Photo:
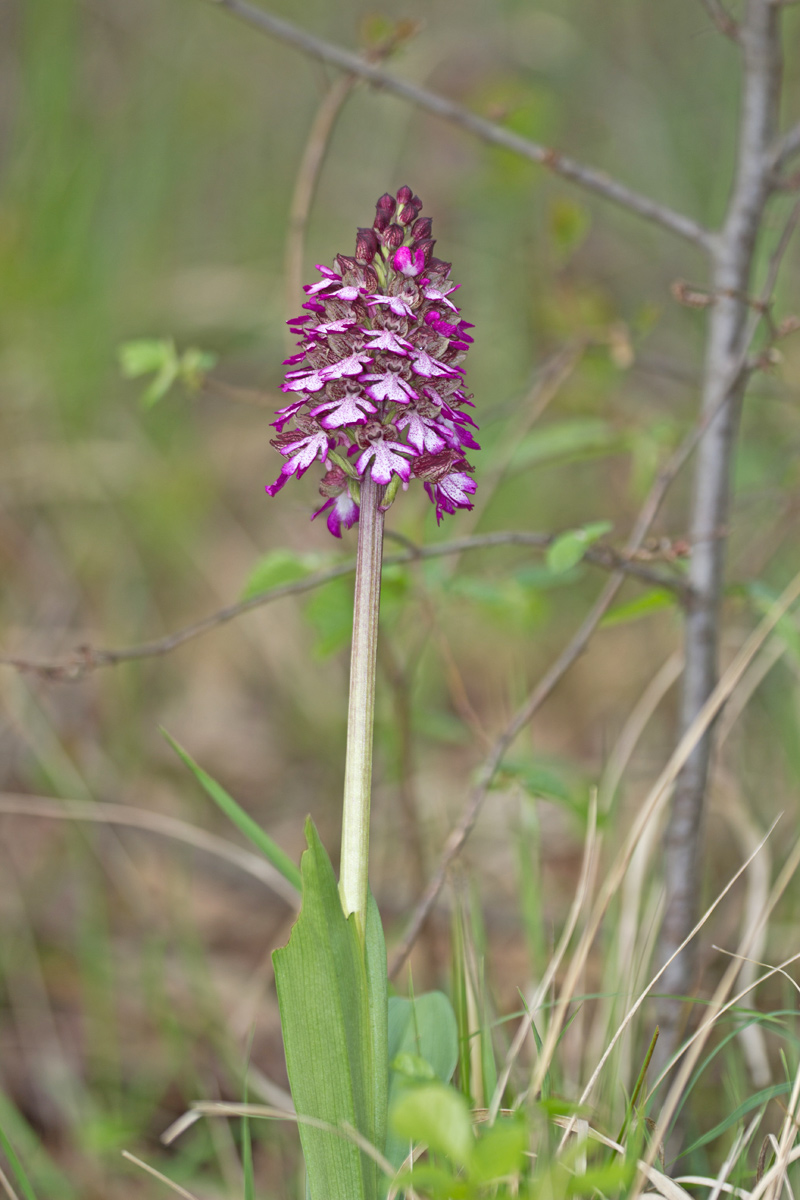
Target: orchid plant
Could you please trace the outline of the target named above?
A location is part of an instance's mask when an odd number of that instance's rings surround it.
[[[271,497],[319,461],[325,470],[319,490],[324,500],[311,519],[327,512],[327,527],[335,537],[359,523],[340,869],[338,895],[331,865],[310,822],[302,865],[303,906],[288,945],[273,955],[287,1064],[300,1125],[311,1200],[370,1200],[380,1194],[378,1169],[357,1144],[344,1142],[333,1131],[349,1125],[381,1155],[386,1147],[389,1080],[389,1042],[385,945],[379,917],[368,887],[369,826],[374,706],[384,515],[402,489],[421,479],[440,521],[444,514],[471,508],[476,486],[466,452],[478,448],[462,364],[472,339],[452,297],[451,265],[433,256],[430,219],[419,216],[422,204],[408,186],[378,199],[373,227],[358,229],[354,256],[336,255],[335,269],[319,265],[321,280],[306,286],[305,312],[288,323],[299,336],[299,350],[283,364],[290,368],[282,389],[295,397],[276,414],[274,446],[286,460],[276,481],[265,489]],[[441,1003],[434,1000],[428,1007],[441,1026]]]

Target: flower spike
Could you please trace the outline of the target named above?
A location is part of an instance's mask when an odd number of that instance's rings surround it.
[[[437,521],[460,508],[471,509],[476,485],[464,453],[479,446],[466,426],[478,427],[462,407],[473,403],[464,389],[462,361],[472,340],[451,296],[458,286],[449,279],[450,264],[432,256],[432,220],[420,216],[421,200],[406,186],[379,198],[372,228],[358,228],[354,256],[337,254],[333,269],[319,265],[320,281],[305,285],[306,313],[287,322],[298,337],[299,352],[286,359],[287,373],[281,390],[295,394],[291,403],[276,413],[274,446],[286,460],[276,481],[265,489],[273,497],[293,475],[299,479],[317,458],[327,470],[319,490],[326,500],[311,518],[326,513],[328,529],[337,538],[359,520],[359,483],[368,478],[386,492],[380,505],[383,510],[412,479],[420,479],[436,509]]]

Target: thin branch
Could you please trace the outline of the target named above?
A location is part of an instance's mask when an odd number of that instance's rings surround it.
[[[780,139],[775,157],[775,169],[779,170],[787,164],[800,150],[800,121],[786,133]]]
[[[720,32],[735,42],[739,42],[739,25],[727,10],[721,0],[703,0],[704,5],[713,23]]]
[[[396,949],[389,968],[389,978],[395,978],[405,962],[443,887],[450,865],[462,850],[474,826],[483,803],[506,754],[520,732],[529,722],[576,660],[580,657],[623,583],[626,575],[620,566],[614,573],[570,642],[535,687],[525,702],[498,737],[486,758],[460,817],[446,841],[436,870],[415,908],[400,944]],[[707,428],[709,417],[697,423],[671,457],[657,477],[639,513],[623,553],[623,558],[628,561],[641,547],[671,484],[686,462]]]
[[[717,684],[726,541],[718,532],[728,527],[733,463],[743,399],[752,368],[748,358],[750,341],[771,304],[771,292],[791,229],[783,240],[769,273],[764,303],[755,309],[748,303],[758,238],[768,201],[774,190],[774,154],[781,90],[782,59],[780,11],[770,0],[747,0],[739,32],[743,63],[743,81],[735,176],[723,227],[715,244],[711,289],[716,301],[710,309],[701,412],[713,415],[696,461],[690,525],[691,556],[689,575],[694,595],[687,611],[685,637],[685,669],[682,679],[679,718],[680,736],[691,727]],[[656,1053],[656,1068],[662,1067],[674,1051],[679,1034],[684,997],[692,991],[696,945],[692,942],[677,956],[675,952],[695,922],[699,899],[702,818],[714,729],[710,726],[699,740],[677,778],[664,844],[666,902],[665,914],[656,949],[657,964],[672,961],[662,980],[665,997],[659,1002],[658,1021],[661,1031]]]
[[[312,124],[297,174],[290,208],[285,259],[285,280],[287,315],[291,316],[301,294],[303,278],[303,259],[306,230],[311,207],[324,161],[336,123],[346,101],[357,81],[353,74],[345,74],[333,83],[323,97]]]
[[[354,572],[356,562],[351,561],[313,573],[300,580],[269,589],[245,600],[222,608],[199,621],[158,639],[118,649],[103,649],[81,644],[70,656],[50,659],[34,660],[15,655],[0,655],[0,664],[36,674],[51,681],[73,682],[100,668],[167,654],[193,639],[248,612],[285,597],[304,593]],[[476,550],[507,546],[519,546],[546,549],[557,535],[549,533],[531,533],[513,531],[482,534],[421,548],[394,534],[411,547],[405,552],[384,558],[384,565],[398,565]],[[671,590],[684,602],[689,598],[683,579],[634,561],[610,547],[597,545],[587,549],[584,557],[587,562],[602,569],[622,572],[655,586]]]
[[[372,85],[392,93],[494,145],[501,146],[551,170],[556,174],[664,228],[709,252],[714,248],[714,234],[691,218],[631,189],[604,173],[483,119],[457,103],[397,77],[352,52],[317,38],[294,25],[250,4],[245,0],[211,0],[216,4],[255,28],[294,47],[303,53],[365,80]]]

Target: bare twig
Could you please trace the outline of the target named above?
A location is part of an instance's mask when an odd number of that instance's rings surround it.
[[[374,86],[395,94],[423,109],[466,130],[484,141],[501,146],[551,170],[556,174],[656,224],[710,252],[714,244],[714,234],[691,218],[631,189],[598,170],[580,163],[551,148],[547,148],[476,115],[457,103],[399,78],[357,55],[340,47],[317,38],[294,25],[250,4],[245,0],[211,0],[216,4],[262,32],[293,46],[301,52],[361,78]]]
[[[402,939],[391,960],[389,975],[393,979],[403,966],[444,884],[449,866],[461,851],[471,832],[487,794],[507,752],[520,732],[532,718],[585,648],[623,583],[625,575],[621,567],[614,572],[581,625],[567,646],[538,683],[522,706],[496,740],[485,760],[459,819],[447,839],[435,872],[416,906]],[[707,428],[708,420],[701,419],[680,445],[659,474],[637,518],[623,554],[627,561],[641,546],[669,488]]]
[[[793,213],[773,255],[761,300],[757,306],[748,305],[757,239],[774,185],[774,150],[780,95],[782,61],[779,9],[769,0],[748,0],[739,30],[744,75],[736,173],[726,218],[714,249],[711,291],[717,299],[709,311],[709,325],[701,412],[714,415],[702,440],[696,464],[690,531],[692,550],[689,574],[693,595],[687,610],[684,671],[680,705],[680,733],[690,729],[717,681],[726,539],[718,534],[728,526],[732,466],[743,397],[750,374],[749,347],[760,321],[769,313],[777,274],[798,217]],[[662,1068],[674,1052],[684,1005],[667,997],[687,996],[692,987],[696,946],[692,941],[682,953],[675,954],[697,919],[701,826],[713,733],[709,728],[678,775],[665,841],[666,905],[656,952],[658,963],[672,962],[665,974],[658,1018],[661,1034],[656,1052],[656,1067]]]
[[[45,679],[61,682],[76,682],[98,668],[165,655],[189,641],[254,609],[288,596],[305,593],[333,580],[354,573],[354,560],[310,574],[302,579],[267,590],[245,600],[222,608],[197,622],[158,639],[119,649],[103,649],[81,644],[70,656],[36,660],[17,655],[0,655],[0,664],[36,674]],[[384,558],[384,565],[397,565],[475,550],[506,546],[524,546],[545,549],[554,541],[554,534],[510,531],[482,534],[425,547],[412,546],[405,552]],[[687,596],[685,585],[680,578],[629,559],[609,546],[596,545],[587,549],[584,559],[592,565],[607,570],[620,571],[653,585],[671,590],[683,601]]]
[[[354,75],[348,73],[336,80],[325,93],[314,118],[297,174],[290,208],[285,260],[286,303],[288,315],[292,315],[300,295],[303,281],[303,258],[306,230],[311,207],[321,171],[335,125],[346,101],[357,81]]]
[[[779,141],[775,157],[775,169],[779,170],[787,165],[800,150],[800,122],[786,132]]]
[[[735,42],[739,42],[739,25],[727,10],[721,0],[703,0],[704,5],[707,10],[712,21],[718,30]]]

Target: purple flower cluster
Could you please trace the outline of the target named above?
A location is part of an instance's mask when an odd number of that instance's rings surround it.
[[[421,479],[436,510],[437,521],[458,508],[471,508],[476,485],[465,452],[479,448],[469,428],[478,428],[463,406],[473,406],[465,390],[462,362],[472,339],[450,296],[458,287],[449,281],[450,265],[432,256],[431,219],[420,217],[421,201],[403,186],[394,197],[386,193],[378,202],[373,227],[358,229],[355,256],[336,255],[336,271],[320,265],[321,281],[305,286],[307,313],[287,322],[299,335],[300,351],[284,363],[291,368],[281,390],[296,394],[291,403],[278,411],[273,446],[287,459],[276,482],[265,489],[273,497],[292,476],[301,477],[316,459],[327,469],[319,491],[326,500],[311,519],[327,511],[327,526],[335,537],[358,521],[360,481],[368,474],[385,489],[381,506],[388,509],[401,485],[405,490],[412,476]]]

